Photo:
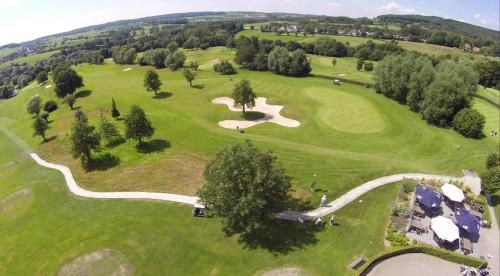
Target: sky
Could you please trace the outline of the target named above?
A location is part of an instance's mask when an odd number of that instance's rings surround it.
[[[71,30],[76,28],[119,20],[172,13],[196,11],[245,11],[301,13],[336,16],[364,17],[374,17],[381,14],[412,14],[433,15],[457,20],[497,30],[499,29],[499,0],[373,0],[369,1],[353,0],[181,0],[68,0],[0,0],[0,45],[23,42],[43,36]]]

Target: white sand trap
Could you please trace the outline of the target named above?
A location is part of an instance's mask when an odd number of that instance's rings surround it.
[[[284,107],[280,105],[268,105],[266,102],[267,99],[263,97],[258,97],[255,101],[255,106],[252,108],[248,108],[245,110],[260,112],[266,114],[263,118],[251,121],[239,120],[227,120],[221,121],[217,124],[222,127],[231,129],[242,128],[246,128],[254,126],[262,123],[271,122],[282,126],[289,127],[298,127],[300,124],[300,122],[295,120],[284,117],[279,113]],[[226,97],[218,97],[220,98],[215,98],[212,102],[216,104],[224,104],[228,106],[229,110],[238,112],[242,112],[242,108],[236,107],[235,108],[233,99]]]
[[[53,86],[51,85],[46,85],[45,88],[47,88],[47,89]]]
[[[347,75],[343,73],[336,75],[339,77],[344,77]]]
[[[131,68],[127,68],[122,71],[128,71],[133,69]]]

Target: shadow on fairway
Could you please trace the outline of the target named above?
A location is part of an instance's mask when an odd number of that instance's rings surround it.
[[[163,152],[166,148],[170,148],[170,142],[166,140],[162,139],[154,139],[147,142],[143,142],[139,144],[137,144],[136,148],[138,152],[143,153]]]
[[[90,90],[84,90],[77,92],[75,95],[76,98],[81,98],[86,97],[92,94],[92,91]]]
[[[48,143],[56,139],[57,137],[57,135],[53,135],[53,136],[47,138],[46,141],[42,141],[40,144]]]
[[[294,250],[309,246],[314,245],[319,241],[316,237],[316,233],[321,230],[316,227],[313,223],[306,222],[302,224],[296,221],[290,221],[277,219],[268,223],[263,228],[244,235],[240,236],[239,241],[245,244],[245,248],[254,249],[261,248],[266,250],[275,255],[283,254],[284,255]]]
[[[105,153],[98,156],[93,159],[91,164],[90,171],[96,170],[99,171],[103,171],[114,167],[119,165],[120,164],[120,160],[118,157],[114,156],[109,153]]]
[[[153,96],[154,99],[162,99],[167,98],[172,96],[173,94],[169,92],[159,92],[158,94]]]
[[[195,84],[197,85],[193,85],[192,88],[201,89],[202,89],[206,86],[203,84]]]
[[[125,138],[121,137],[119,137],[119,138],[109,142],[106,146],[106,147],[111,148],[112,148],[124,143],[126,141]]]

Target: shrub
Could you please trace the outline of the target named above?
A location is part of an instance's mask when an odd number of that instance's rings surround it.
[[[52,101],[49,101],[44,104],[44,108],[43,109],[48,112],[52,112],[58,108],[58,106],[56,102],[51,100]]]
[[[500,167],[500,154],[498,153],[493,153],[489,155],[488,156],[486,162],[486,168],[489,170],[496,167]]]
[[[415,188],[416,184],[413,182],[404,182],[402,186],[403,186],[403,188],[404,192],[408,194],[408,193],[412,192]]]
[[[500,189],[500,167],[496,167],[489,170],[483,175],[481,183],[481,187],[482,191],[488,194],[493,194]]]
[[[230,62],[226,60],[221,60],[221,61],[213,66],[214,71],[215,71],[224,75],[231,75],[236,73],[236,71]]]
[[[477,111],[469,108],[465,108],[460,111],[454,116],[453,121],[453,128],[465,137],[472,138],[481,138],[483,135],[482,131],[485,123],[485,117]]]
[[[39,116],[47,121],[49,116],[49,112],[45,111],[41,111],[39,114]]]
[[[366,62],[365,61],[364,66],[365,71],[373,71],[374,67],[373,63],[371,62]]]

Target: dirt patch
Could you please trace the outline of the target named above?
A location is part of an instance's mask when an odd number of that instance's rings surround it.
[[[77,257],[62,266],[57,273],[60,276],[68,276],[79,275],[83,276],[90,275],[105,275],[124,276],[133,275],[133,269],[124,256],[118,252],[108,249],[100,249],[100,250]]]
[[[20,216],[26,212],[29,208],[31,204],[32,198],[32,193],[31,189],[22,189],[11,193],[2,199],[0,199],[0,225],[7,223]]]
[[[260,274],[263,276],[295,276],[306,275],[302,269],[301,268],[293,267],[281,267],[283,268],[279,268]]]

